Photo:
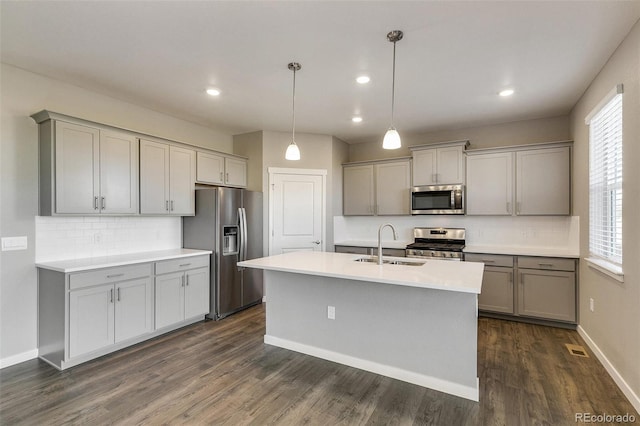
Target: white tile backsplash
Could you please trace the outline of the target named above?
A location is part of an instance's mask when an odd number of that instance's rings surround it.
[[[104,216],[88,217],[50,217],[36,216],[35,220],[36,236],[35,242],[36,252],[36,262],[40,262],[124,254],[138,252],[170,249],[182,247],[181,217],[108,217]]]
[[[341,216],[334,216],[334,241],[376,241],[379,226],[384,223],[392,223],[397,230],[399,240],[413,241],[412,231],[414,227],[441,227],[466,228],[466,244],[470,246],[503,246],[554,249],[575,253],[579,253],[579,216],[519,216],[509,217],[487,216],[450,216],[446,215],[432,216],[423,215],[421,216],[373,216],[369,217]],[[390,232],[386,232],[382,240],[389,240],[393,237]]]

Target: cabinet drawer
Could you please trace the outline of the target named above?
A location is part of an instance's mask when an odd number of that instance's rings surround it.
[[[209,267],[209,258],[208,254],[203,256],[187,257],[164,261],[158,262],[155,263],[155,272],[157,275],[169,273],[203,267]]]
[[[518,256],[518,267],[520,268],[567,271],[575,271],[575,259],[540,257],[532,257]]]
[[[486,254],[469,253],[465,253],[465,261],[478,262],[485,263],[485,266],[513,267],[513,256],[502,255]]]
[[[151,275],[151,263],[144,264],[118,267],[117,267],[79,273],[74,273],[69,276],[69,289],[71,290],[105,283],[125,281],[131,279],[149,276]]]

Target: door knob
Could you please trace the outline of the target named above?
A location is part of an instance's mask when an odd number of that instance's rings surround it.
[[[315,244],[319,244],[322,242],[319,240],[315,240],[317,241],[313,241],[311,242]]]

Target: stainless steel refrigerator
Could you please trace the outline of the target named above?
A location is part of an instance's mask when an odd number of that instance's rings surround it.
[[[238,267],[237,262],[248,259],[262,257],[263,232],[262,219],[262,193],[233,188],[212,187],[196,189],[196,215],[191,217],[183,217],[183,248],[212,250],[210,281],[210,312],[206,317],[217,320],[254,304],[261,302],[263,294],[263,277],[262,270]]]

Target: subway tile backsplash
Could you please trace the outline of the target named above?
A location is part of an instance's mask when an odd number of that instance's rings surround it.
[[[41,262],[115,255],[139,252],[178,248],[182,247],[181,224],[181,217],[109,217],[105,216],[63,217],[54,217],[36,216],[35,220],[36,240],[36,262]]]

